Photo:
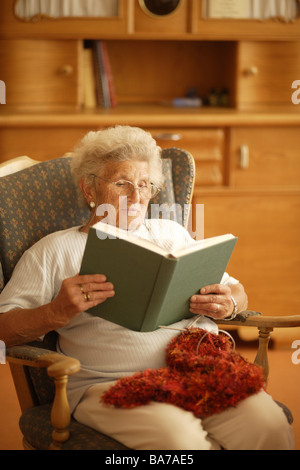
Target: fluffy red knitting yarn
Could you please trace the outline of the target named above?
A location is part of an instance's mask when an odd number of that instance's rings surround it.
[[[264,385],[263,370],[258,366],[248,362],[239,354],[234,351],[230,338],[222,333],[217,335],[195,328],[184,331],[171,341],[166,350],[166,361],[167,367],[153,370],[149,369],[121,379],[106,392],[102,398],[103,403],[117,407],[131,408],[149,403],[151,401],[161,402],[173,404],[193,413],[197,418],[205,418],[224,411],[228,408],[236,405],[242,400],[260,391]]]

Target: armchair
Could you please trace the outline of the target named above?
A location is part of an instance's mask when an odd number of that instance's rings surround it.
[[[112,449],[117,450],[125,447],[111,439],[82,425],[71,419],[66,396],[66,384],[68,375],[78,372],[80,365],[76,359],[67,358],[56,353],[56,332],[46,335],[43,342],[35,341],[29,345],[13,347],[7,350],[7,358],[11,369],[22,411],[20,425],[24,438],[23,442],[26,449]],[[21,171],[8,175],[4,168],[5,176],[0,177],[0,278],[0,292],[9,280],[16,264],[23,252],[41,238],[51,232],[86,223],[90,214],[87,209],[77,205],[77,193],[70,172],[71,156],[35,164]],[[176,204],[176,217],[186,227],[193,190],[195,169],[193,159],[189,153],[178,149],[165,149],[163,153],[163,167],[166,181],[164,190],[160,192],[153,202],[159,204],[167,202]]]
[[[25,449],[33,449],[44,450],[48,449],[81,450],[101,449],[106,450],[126,450],[124,446],[110,438],[76,422],[70,415],[66,394],[66,385],[69,375],[74,374],[79,370],[81,364],[75,359],[66,357],[56,353],[56,332],[51,332],[45,336],[43,342],[36,341],[28,345],[9,348],[7,354],[21,407],[20,427],[24,437],[23,441]],[[77,194],[70,173],[71,156],[40,163],[16,173],[0,178],[0,292],[8,281],[17,262],[25,250],[42,237],[54,231],[86,223],[88,216],[87,208],[76,206]],[[154,202],[160,204],[164,202],[177,203],[177,216],[183,225],[187,225],[189,204],[192,198],[195,172],[194,161],[187,151],[176,149],[167,149],[163,151],[164,169],[166,180],[165,188]],[[256,327],[260,330],[259,349],[256,362],[264,367],[266,378],[268,373],[267,356],[267,345],[270,333],[274,327],[300,326],[300,317],[264,317],[255,312],[243,312],[230,324]],[[219,320],[220,325],[229,324]]]

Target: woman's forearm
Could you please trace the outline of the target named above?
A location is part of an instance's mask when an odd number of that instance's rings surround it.
[[[34,340],[59,327],[53,315],[53,311],[51,309],[49,304],[35,309],[17,309],[4,313],[0,313],[0,340],[4,341],[7,348],[18,345],[27,343]]]
[[[236,302],[237,303],[238,311],[239,312],[246,310],[248,306],[248,298],[244,288],[242,284],[238,283],[240,284],[232,285],[230,286],[232,295]]]
[[[0,340],[4,341],[7,347],[26,343],[34,340],[44,335],[50,331],[63,327],[73,318],[79,314],[103,302],[107,299],[115,295],[112,283],[106,282],[106,278],[103,274],[96,275],[77,275],[62,282],[61,288],[58,294],[52,302],[43,306],[32,309],[19,309],[4,313],[0,313]],[[89,300],[87,301],[83,292],[89,293]]]

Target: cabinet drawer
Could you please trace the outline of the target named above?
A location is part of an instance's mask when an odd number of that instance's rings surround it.
[[[190,152],[194,158],[196,166],[196,186],[201,186],[222,185],[224,181],[224,144],[225,138],[223,129],[150,129],[151,133],[161,147],[164,148],[176,147],[184,149]]]
[[[300,128],[252,128],[236,129],[232,130],[231,143],[232,173],[232,183],[234,187],[256,186],[260,187],[267,186],[288,186],[300,184],[300,159],[299,138]]]
[[[54,127],[50,126],[19,127],[5,128],[0,129],[0,163],[13,158],[23,155],[27,155],[34,159],[42,161],[60,157],[68,152],[72,152],[75,144],[84,137],[85,134],[91,130],[90,127],[85,128],[59,125]]]
[[[81,58],[81,41],[35,40],[0,40],[0,75],[7,85],[7,106],[33,108],[38,106],[48,108],[60,106],[68,106],[77,107],[80,103],[80,80]]]

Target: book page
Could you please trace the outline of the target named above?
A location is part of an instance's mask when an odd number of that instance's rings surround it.
[[[140,238],[133,232],[129,232],[120,228],[99,222],[92,227],[97,231],[97,235],[99,239],[112,238],[119,238],[156,253],[167,257],[178,258],[186,255],[226,241],[236,237],[231,234],[227,234],[202,240],[196,241],[191,240],[191,244],[188,246],[172,252],[167,251],[156,244],[144,239]]]
[[[164,256],[168,255],[168,252],[156,244],[144,239],[138,237],[138,235],[134,232],[130,232],[111,225],[106,224],[99,222],[92,227],[97,231],[97,235],[99,239],[112,238],[119,238],[127,241],[130,243],[132,243],[161,255]]]
[[[235,235],[229,234],[219,236],[213,237],[206,239],[197,241],[189,246],[185,248],[178,250],[172,254],[173,256],[178,258],[194,252],[199,251],[208,247],[216,245],[237,237],[233,236]]]

